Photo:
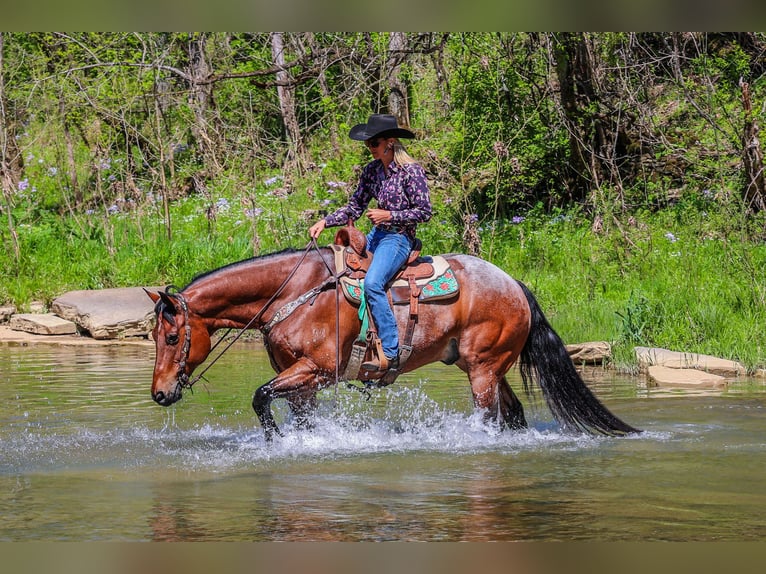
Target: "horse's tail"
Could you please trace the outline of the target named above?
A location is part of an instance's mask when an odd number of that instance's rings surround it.
[[[527,298],[531,314],[531,326],[529,335],[520,356],[520,371],[525,391],[530,392],[529,382],[536,379],[548,406],[557,422],[564,428],[615,436],[641,432],[619,419],[603,406],[581,379],[562,341],[546,319],[534,296],[523,283],[518,282]]]

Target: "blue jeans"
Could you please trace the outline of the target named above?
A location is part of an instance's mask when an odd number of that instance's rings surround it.
[[[374,228],[367,236],[367,250],[375,254],[373,258],[364,281],[365,295],[386,357],[393,358],[397,356],[399,345],[398,330],[394,314],[389,302],[386,291],[386,286],[399,269],[403,266],[407,259],[411,250],[411,240],[406,236],[399,233]]]

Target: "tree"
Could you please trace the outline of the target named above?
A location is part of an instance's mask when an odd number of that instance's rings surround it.
[[[16,121],[14,112],[6,95],[5,82],[5,33],[0,31],[0,175],[5,203],[4,208],[6,213],[10,238],[17,266],[20,259],[20,249],[12,211],[14,203],[13,199],[17,185],[20,179],[21,155],[16,140]]]
[[[408,91],[408,87],[403,77],[402,66],[407,57],[407,35],[402,32],[392,32],[389,37],[388,56],[386,64],[388,92],[388,112],[396,117],[399,125],[404,126],[410,126],[410,117]]]
[[[760,140],[758,136],[759,128],[757,123],[753,116],[750,86],[748,82],[740,81],[744,114],[744,125],[742,143],[745,183],[744,198],[747,206],[751,209],[758,211],[766,210],[766,180],[764,173],[763,155],[760,145]]]
[[[573,200],[583,200],[588,190],[599,185],[602,179],[601,167],[595,154],[602,146],[602,127],[592,112],[599,104],[597,89],[594,58],[589,39],[585,33],[567,33],[554,34],[552,40],[561,107],[563,111],[564,121],[569,134],[570,164],[571,171],[569,183],[570,194]]]
[[[307,154],[296,112],[295,99],[295,88],[286,62],[284,37],[282,32],[271,33],[271,42],[273,62],[276,68],[276,77],[277,91],[282,118],[285,129],[290,146],[287,158],[288,164],[292,164],[300,170],[306,164]]]
[[[188,72],[189,79],[190,101],[195,120],[191,128],[200,148],[210,178],[216,177],[221,170],[219,125],[215,112],[214,83],[207,81],[214,74],[207,55],[209,37],[207,33],[195,33],[190,36],[188,42],[188,53],[189,57]]]

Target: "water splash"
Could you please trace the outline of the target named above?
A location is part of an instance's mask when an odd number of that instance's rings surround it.
[[[548,420],[531,421],[529,430],[515,432],[505,431],[484,421],[482,413],[456,405],[445,404],[430,397],[418,386],[378,391],[371,401],[365,401],[357,392],[323,394],[311,430],[298,428],[283,406],[276,408],[284,435],[267,444],[253,416],[251,425],[233,422],[224,417],[213,418],[189,427],[179,426],[180,416],[172,407],[163,413],[161,426],[154,428],[143,425],[110,428],[90,427],[65,430],[60,426],[50,427],[32,425],[6,438],[0,463],[0,474],[10,474],[97,467],[130,469],[171,468],[217,472],[249,468],[256,464],[295,459],[334,459],[374,454],[433,453],[470,454],[488,452],[511,454],[545,449],[566,450],[595,448],[607,439],[563,433],[556,424]]]

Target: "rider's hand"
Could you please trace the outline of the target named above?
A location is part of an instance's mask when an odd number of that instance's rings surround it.
[[[326,226],[324,219],[321,219],[309,228],[309,234],[312,239],[317,239]]]
[[[373,208],[368,210],[367,215],[374,225],[378,225],[384,223],[390,222],[392,218],[391,217],[391,211],[377,208]]]

